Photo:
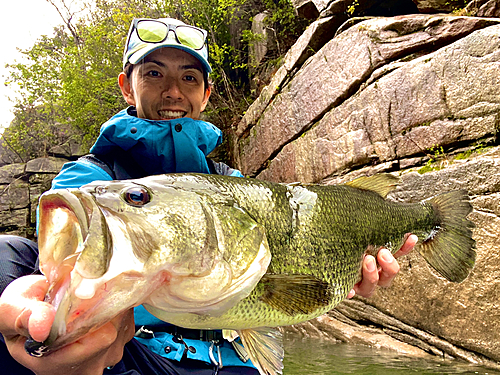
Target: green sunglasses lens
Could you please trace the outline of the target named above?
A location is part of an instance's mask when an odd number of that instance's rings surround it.
[[[178,26],[175,31],[175,32],[180,43],[194,49],[200,49],[204,46],[205,42],[205,36],[201,31],[191,27]]]
[[[146,42],[157,43],[162,41],[166,38],[168,31],[168,26],[160,22],[146,20],[137,22],[137,32],[140,39]]]

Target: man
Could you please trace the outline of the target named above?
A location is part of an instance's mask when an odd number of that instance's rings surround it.
[[[142,177],[159,173],[182,172],[215,173],[242,176],[239,172],[219,163],[213,163],[205,157],[221,142],[221,132],[212,125],[198,120],[209,100],[211,89],[208,83],[209,65],[205,31],[172,19],[135,19],[131,26],[124,54],[124,70],[117,79],[123,95],[130,107],[120,112],[103,125],[100,136],[92,148],[91,154],[65,165],[59,175],[54,179],[52,189],[78,187],[93,181]],[[40,343],[47,338],[55,313],[52,307],[43,301],[48,286],[43,276],[34,275],[24,276],[36,270],[36,245],[18,238],[4,237],[0,240],[0,253],[6,264],[16,264],[12,269],[15,280],[10,283],[0,299],[0,332],[4,335],[6,346],[0,348],[4,374],[32,374],[27,368],[39,375],[77,375],[118,374],[245,374],[258,374],[253,366],[240,360],[229,344],[221,339],[219,332],[186,330],[159,321],[140,307],[133,310],[126,311],[96,331],[45,357],[35,358],[25,353],[24,344],[28,335]],[[358,295],[369,296],[377,285],[388,286],[400,268],[389,251],[381,250],[378,256],[379,270],[373,257],[367,255],[363,264],[363,279],[348,296]],[[410,251],[417,239],[412,235],[400,251],[400,255]],[[26,267],[22,269],[11,259],[17,256],[30,258],[20,261]],[[218,358],[219,350],[222,357],[223,368]]]

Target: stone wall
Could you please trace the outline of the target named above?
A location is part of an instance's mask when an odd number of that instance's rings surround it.
[[[347,19],[345,12],[351,1],[315,2],[307,6],[317,17],[286,55],[281,66],[231,134],[234,163],[247,176],[279,182],[303,181],[325,184],[342,183],[355,177],[384,171],[401,175],[401,185],[389,198],[401,201],[415,202],[441,192],[459,188],[468,190],[474,207],[471,217],[475,224],[474,237],[477,242],[477,263],[470,277],[461,284],[449,283],[434,273],[416,252],[399,260],[402,270],[390,288],[378,290],[373,299],[348,301],[329,314],[306,324],[291,328],[299,333],[388,348],[404,353],[455,357],[497,368],[500,360],[500,310],[498,305],[500,289],[500,247],[497,242],[500,235],[500,19],[447,15],[420,14],[389,17]],[[1,196],[0,231],[33,237],[37,197],[45,190],[66,159],[44,158],[0,168]],[[469,11],[497,17],[497,1],[477,1],[469,3]],[[416,4],[423,10],[429,2]]]
[[[401,185],[389,198],[412,203],[452,189],[467,189],[475,209],[470,217],[475,224],[474,237],[477,242],[477,262],[471,276],[461,284],[453,284],[436,275],[416,252],[400,260],[402,270],[390,288],[378,290],[373,298],[345,302],[329,314],[290,330],[307,335],[387,348],[416,355],[424,353],[461,359],[497,368],[500,361],[499,331],[500,247],[497,242],[500,232],[499,198],[500,194],[500,19],[437,14],[418,14],[393,17],[355,18],[341,24],[342,17],[329,15],[342,3],[313,1],[320,15],[285,56],[283,64],[240,121],[233,134],[234,162],[247,176],[279,182],[341,183],[361,175],[369,175],[379,172],[391,172],[401,176]]]
[[[34,238],[35,233],[36,215],[36,210],[38,198],[42,193],[50,188],[52,180],[59,171],[64,163],[69,160],[63,158],[50,157],[35,159],[25,163],[12,164],[0,167],[0,232],[6,234],[14,234],[29,238]]]

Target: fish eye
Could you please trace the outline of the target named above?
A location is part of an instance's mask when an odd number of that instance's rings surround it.
[[[147,189],[141,186],[135,186],[137,187],[128,188],[122,192],[122,196],[126,203],[133,206],[143,206],[151,201],[151,195]]]

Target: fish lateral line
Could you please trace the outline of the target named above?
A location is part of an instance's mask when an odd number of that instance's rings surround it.
[[[466,217],[473,210],[466,191],[445,193],[421,203],[404,204],[384,199],[396,186],[397,178],[388,176],[360,178],[343,185],[274,184],[270,182],[212,175],[167,175],[141,179],[130,182],[117,181],[94,183],[82,188],[84,192],[101,185],[105,187],[108,201],[103,213],[112,231],[120,245],[116,249],[127,250],[127,256],[114,252],[115,265],[120,271],[145,266],[144,283],[117,279],[117,292],[108,300],[109,309],[118,299],[124,308],[143,303],[148,310],[161,319],[162,315],[172,324],[199,329],[224,328],[237,330],[252,361],[262,374],[279,374],[282,370],[282,356],[269,355],[269,351],[283,351],[275,329],[265,328],[288,325],[311,319],[333,307],[343,299],[354,284],[366,252],[376,254],[380,248],[387,246],[393,251],[406,240],[411,231],[419,236],[418,250],[430,265],[450,281],[462,282],[471,270],[475,260],[475,243],[472,237],[472,224]],[[221,288],[224,281],[214,271],[214,277],[192,281],[188,279],[183,290],[173,288],[183,275],[173,273],[176,279],[163,292],[158,286],[170,282],[168,274],[161,274],[165,261],[185,263],[186,274],[194,269],[195,274],[203,276],[212,259],[228,261],[228,275],[238,271],[242,276],[240,284],[228,276],[230,288]],[[119,193],[127,183],[151,186],[155,198],[138,212],[119,200]],[[68,341],[93,325],[83,318],[86,311],[82,310],[66,336],[62,335],[55,345]],[[246,276],[247,263],[255,262],[257,245],[269,252],[269,259],[262,254],[262,260]],[[162,179],[169,184],[178,184],[178,195],[173,196],[171,191],[160,191]],[[144,251],[136,252],[129,244],[131,240],[148,245]],[[115,269],[107,274],[112,278],[122,275]],[[122,223],[129,221],[134,224],[118,226],[116,215]],[[95,202],[87,200],[87,214]],[[165,212],[164,221],[156,220]],[[133,288],[134,296],[127,295]]]

